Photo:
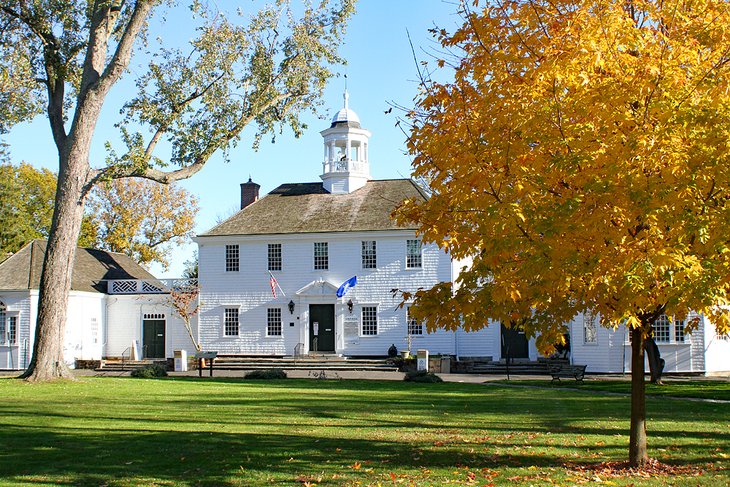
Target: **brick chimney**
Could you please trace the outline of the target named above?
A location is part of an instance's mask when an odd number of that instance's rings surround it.
[[[244,183],[241,183],[241,210],[258,200],[259,196],[259,192],[260,186],[252,181],[250,176],[248,182]]]

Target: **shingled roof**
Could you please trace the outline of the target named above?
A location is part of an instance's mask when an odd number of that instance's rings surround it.
[[[76,254],[72,278],[72,290],[95,292],[106,292],[106,283],[102,280],[127,279],[155,279],[155,277],[126,255],[98,250],[83,248],[78,248]],[[0,290],[14,290],[35,289],[39,288],[42,265],[45,254],[47,241],[38,239],[28,244],[16,253],[0,264]]]
[[[397,205],[406,199],[416,199],[425,200],[425,196],[412,180],[406,179],[369,181],[365,186],[349,194],[331,194],[325,190],[322,183],[306,183],[284,184],[278,187],[264,197],[243,209],[225,221],[200,236],[258,235],[392,230],[415,229],[415,226],[398,226],[390,215]]]

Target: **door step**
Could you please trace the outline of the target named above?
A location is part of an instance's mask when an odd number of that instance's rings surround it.
[[[233,355],[218,355],[213,366],[214,370],[250,370],[273,369],[304,370],[319,371],[323,370],[338,371],[396,371],[397,367],[383,359],[355,359],[333,355],[320,355],[296,357],[256,357]]]
[[[99,368],[94,369],[99,372],[124,372],[142,368],[150,365],[157,364],[167,369],[167,359],[154,359],[132,360],[127,360],[110,358],[102,360]]]

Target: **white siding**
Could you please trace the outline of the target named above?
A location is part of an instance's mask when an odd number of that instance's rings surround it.
[[[30,291],[18,291],[16,292],[0,292],[0,299],[7,307],[8,314],[12,314],[17,313],[18,319],[17,341],[15,345],[0,343],[0,370],[20,370],[25,368],[29,362],[32,349],[32,342],[31,323],[35,323],[35,315],[32,311],[32,305],[35,301],[32,299]]]
[[[64,361],[73,368],[76,359],[95,360],[101,359],[103,347],[103,328],[104,294],[72,291],[69,297],[67,313],[67,321],[65,330],[64,351]]]
[[[489,326],[478,330],[469,332],[462,330],[457,331],[457,354],[461,357],[492,357],[493,361],[501,359],[500,323],[490,321]]]
[[[145,314],[164,315],[165,322],[165,354],[166,358],[173,358],[175,350],[186,350],[189,356],[195,353],[195,348],[185,328],[183,320],[175,313],[168,303],[169,296],[165,294],[151,294],[147,295],[111,295],[107,297],[107,329],[105,355],[109,357],[130,356],[130,348],[136,340],[143,347],[143,319]],[[192,322],[193,331],[197,338],[197,315]]]
[[[72,291],[69,297],[66,328],[63,347],[64,361],[72,368],[76,359],[96,359],[101,358],[104,320],[103,313],[104,294]],[[29,363],[32,352],[35,335],[35,328],[37,316],[38,293],[35,289],[30,291],[4,292],[0,296],[0,300],[8,306],[8,311],[18,311],[19,321],[17,343],[15,347],[0,347],[0,369],[6,368],[18,370],[26,368]],[[96,333],[91,327],[92,319],[96,319]],[[5,353],[12,348],[12,355]]]
[[[703,338],[705,325],[702,320],[696,330],[691,335],[686,333],[684,343],[657,343],[661,357],[665,362],[665,366],[663,372],[668,373],[704,372],[704,361]],[[622,338],[624,346],[624,371],[628,374],[631,370],[631,345],[628,340],[628,333],[625,327],[619,327],[615,333],[617,336],[617,344],[616,348],[619,349],[618,344],[618,337]],[[648,358],[645,362],[645,371],[649,372]],[[674,336],[673,327],[670,331],[671,336]]]
[[[709,374],[718,373],[730,373],[730,339],[718,337],[715,326],[707,318],[703,318],[704,329],[701,335],[704,339],[703,344],[705,347],[704,353],[705,361],[705,372]],[[700,335],[700,330],[698,330],[692,335]]]
[[[205,349],[231,353],[280,355],[291,354],[298,343],[303,343],[306,351],[309,347],[309,304],[335,304],[336,351],[351,356],[385,356],[392,343],[400,350],[407,348],[406,310],[398,308],[401,297],[392,293],[393,289],[413,292],[420,288],[429,288],[438,282],[451,280],[453,269],[449,256],[434,246],[424,246],[422,269],[405,269],[406,239],[414,238],[413,233],[400,231],[347,234],[311,234],[262,237],[200,238],[199,261],[202,309],[200,318],[201,340]],[[440,331],[413,338],[412,349],[427,348],[431,353],[456,354],[456,338],[454,332]],[[352,321],[359,318],[362,306],[378,306],[378,334],[373,337],[353,333]],[[282,243],[282,271],[273,272],[286,297],[277,289],[277,298],[272,295],[267,268],[267,243]],[[223,337],[223,310],[227,307],[238,307],[240,311],[240,335],[236,337]],[[266,337],[266,311],[267,307],[282,307],[283,337]],[[225,244],[239,243],[241,251],[241,268],[239,272],[225,272],[223,268]],[[377,269],[361,269],[361,244],[362,240],[375,240],[377,244]],[[315,270],[313,263],[313,242],[329,242],[329,270]],[[350,289],[343,299],[337,299],[334,294],[338,286],[354,275],[359,279],[356,287]],[[308,285],[321,280],[327,284],[296,293]],[[347,309],[345,303],[351,299],[355,305],[351,315]],[[295,313],[290,315],[287,305],[291,299],[295,304]]]
[[[582,314],[578,314],[569,324],[571,340],[571,358],[573,363],[577,365],[587,365],[586,372],[606,372],[610,371],[615,372],[611,367],[609,355],[609,344],[611,341],[611,331],[599,325],[596,330],[596,343],[585,343],[584,338],[584,319]]]

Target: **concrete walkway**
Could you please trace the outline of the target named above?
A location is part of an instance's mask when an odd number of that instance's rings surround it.
[[[372,380],[403,380],[404,374],[400,372],[386,371],[347,371],[285,370],[289,378]],[[445,382],[472,383],[482,383],[504,381],[509,378],[504,374],[438,374]],[[686,381],[709,381],[730,382],[730,375],[704,376],[690,375],[670,376],[664,376],[664,381],[668,383]],[[630,380],[630,374],[586,374],[584,382],[620,380],[626,381]],[[548,385],[551,380],[549,376],[543,375],[520,375],[510,374],[509,379],[517,384],[521,381],[543,381]],[[73,370],[75,376],[128,376],[130,372],[100,372],[84,369]],[[213,370],[213,377],[236,377],[243,378],[249,370]],[[169,372],[170,377],[183,376],[198,377],[198,370],[192,370],[185,372]],[[0,377],[16,377],[21,373],[18,371],[0,371]],[[209,377],[208,368],[203,372],[203,377]]]
[[[386,371],[347,371],[285,370],[289,378],[376,380],[403,380],[404,374],[400,372]],[[482,383],[504,381],[509,378],[504,374],[438,374],[445,382],[472,383]],[[703,376],[695,375],[670,375],[664,377],[664,381],[668,383],[686,381],[709,381],[730,382],[730,375]],[[630,380],[630,374],[586,374],[584,382],[620,380],[626,381]],[[509,379],[517,384],[521,381],[543,381],[548,385],[551,380],[549,376],[543,375],[522,375],[510,374]],[[84,369],[73,370],[75,376],[128,376],[130,372],[100,372]],[[220,370],[214,369],[213,377],[236,377],[243,378],[249,370]],[[192,370],[185,372],[169,372],[170,377],[183,376],[198,377],[198,370]],[[21,371],[0,371],[0,377],[17,377]],[[208,368],[203,372],[203,377],[208,377]]]

